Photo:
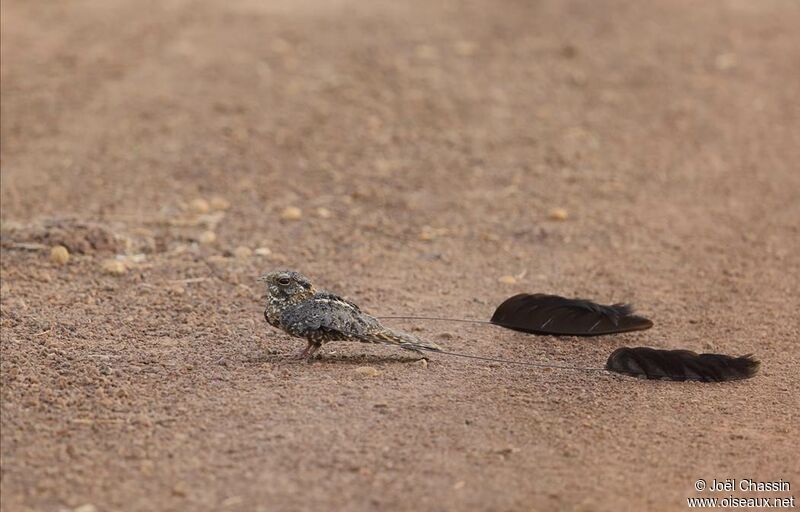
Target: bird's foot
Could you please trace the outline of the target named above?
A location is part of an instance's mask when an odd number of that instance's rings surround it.
[[[298,354],[297,354],[296,358],[300,360],[304,360],[310,363],[314,358],[317,351],[321,346],[313,343],[309,342],[305,348]]]

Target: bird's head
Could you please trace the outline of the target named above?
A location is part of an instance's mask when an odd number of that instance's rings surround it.
[[[268,273],[261,276],[259,280],[265,282],[267,290],[267,297],[273,300],[283,301],[292,303],[303,300],[314,295],[316,291],[309,279],[298,272],[287,270],[281,270]]]

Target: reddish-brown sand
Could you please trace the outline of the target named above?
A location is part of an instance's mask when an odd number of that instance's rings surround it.
[[[534,1],[156,1],[84,0],[76,2],[2,1],[2,511],[307,510],[517,511],[542,510],[687,510],[686,497],[731,495],[694,491],[696,479],[789,480],[792,491],[759,495],[789,497],[800,488],[798,407],[800,250],[800,4],[792,0]],[[290,359],[304,344],[265,326],[258,274],[275,268],[296,268],[376,314],[433,314],[485,319],[503,298],[525,290],[633,303],[656,323],[650,331],[593,339],[538,337],[482,326],[391,321],[450,349],[481,355],[596,367],[618,346],[640,346],[755,355],[764,363],[753,380],[719,384],[644,381],[601,373],[535,369],[433,356],[427,368],[397,350],[356,344],[330,345],[313,365]],[[50,261],[49,246],[65,243],[73,255],[64,267]],[[286,207],[301,208],[299,220],[281,219]],[[108,261],[119,256],[123,274],[108,273]],[[549,219],[554,208],[566,209],[567,221]]]

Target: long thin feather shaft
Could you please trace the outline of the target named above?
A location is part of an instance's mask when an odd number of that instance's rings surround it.
[[[546,363],[536,363],[527,361],[511,360],[507,359],[486,357],[446,351],[441,350],[437,350],[421,347],[418,349],[445,355],[484,361],[529,366],[541,368],[563,369],[567,370],[588,371],[594,372],[597,371],[608,371],[604,368],[586,367],[581,367],[566,365],[561,365]]]
[[[421,320],[443,321],[467,323],[498,325],[490,321],[471,319],[462,319],[441,317],[421,316],[379,316],[375,317],[381,320],[386,319],[398,319]]]

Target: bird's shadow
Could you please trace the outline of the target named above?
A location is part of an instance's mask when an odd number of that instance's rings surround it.
[[[318,355],[311,359],[305,359],[299,358],[294,354],[264,354],[245,359],[245,363],[257,364],[270,363],[275,363],[305,365],[311,366],[318,365],[351,365],[382,364],[413,363],[427,358],[419,356],[406,357],[394,355],[384,355],[362,354],[351,355],[341,354],[324,354]]]

